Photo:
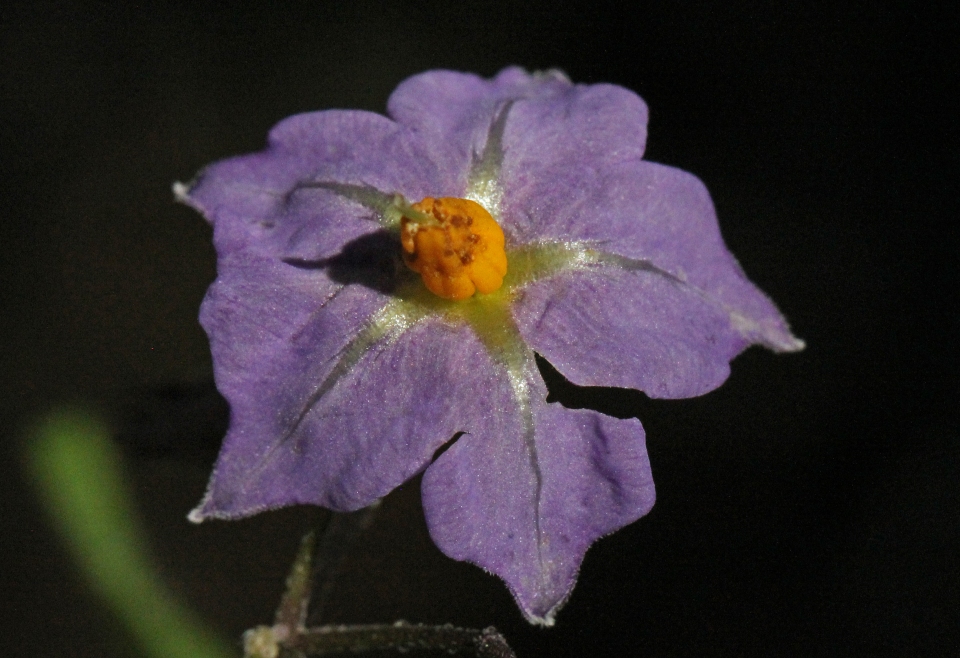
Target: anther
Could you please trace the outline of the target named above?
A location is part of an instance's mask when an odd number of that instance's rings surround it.
[[[435,294],[446,299],[457,300],[465,299],[476,293],[487,294],[500,289],[507,270],[503,231],[486,209],[471,200],[449,197],[435,199],[429,197],[403,209],[404,215],[401,220],[401,238],[404,260],[408,267],[420,274],[426,287]]]

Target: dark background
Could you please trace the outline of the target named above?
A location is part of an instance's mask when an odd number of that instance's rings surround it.
[[[774,298],[809,347],[799,355],[776,356],[755,348],[737,359],[725,386],[699,399],[659,403],[620,391],[579,391],[554,383],[560,400],[643,419],[658,490],[658,504],[647,518],[599,542],[586,556],[578,588],[551,631],[528,627],[497,579],[439,555],[426,534],[415,481],[387,498],[382,515],[351,560],[329,607],[328,621],[387,622],[399,619],[501,628],[521,656],[744,655],[956,654],[960,616],[960,426],[958,422],[957,123],[958,46],[946,3],[640,3],[628,10],[597,2],[536,3],[314,2],[220,8],[224,3],[13,2],[0,11],[0,250],[3,335],[0,406],[3,435],[1,621],[4,648],[10,655],[120,657],[135,649],[116,621],[91,596],[24,485],[20,467],[23,424],[58,400],[87,400],[112,414],[163,578],[229,637],[272,618],[286,567],[315,510],[291,509],[232,523],[188,524],[183,517],[200,497],[223,427],[225,408],[210,387],[211,364],[196,310],[216,270],[209,229],[195,212],[173,203],[169,185],[216,159],[261,148],[270,125],[295,112],[335,107],[383,111],[390,90],[413,72],[443,67],[491,75],[507,64],[564,69],[575,82],[614,82],[639,92],[651,107],[648,158],[697,173],[712,191],[726,240],[752,279]]]

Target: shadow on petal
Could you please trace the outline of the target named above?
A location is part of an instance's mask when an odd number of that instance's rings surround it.
[[[283,262],[294,267],[302,269],[319,269],[326,270],[331,280],[344,285],[357,284],[384,294],[392,293],[406,272],[399,255],[401,249],[398,235],[385,229],[361,236],[345,244],[340,253],[328,258],[313,260],[298,258],[283,258]]]

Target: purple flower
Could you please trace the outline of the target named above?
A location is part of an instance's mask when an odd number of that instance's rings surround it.
[[[449,71],[430,71],[404,81],[388,100],[389,118],[364,111],[325,111],[288,117],[271,131],[267,150],[210,165],[191,186],[175,186],[179,198],[202,212],[213,225],[219,273],[201,308],[201,321],[210,338],[217,385],[232,407],[230,427],[204,499],[190,519],[234,518],[301,502],[344,511],[367,506],[421,471],[424,511],[432,537],[444,553],[494,572],[504,580],[529,621],[547,625],[570,594],[586,550],[595,540],[645,515],[654,503],[654,487],[640,423],[550,404],[533,358],[537,351],[577,385],[637,388],[656,398],[684,398],[707,393],[727,379],[730,360],[752,343],[787,352],[803,349],[769,299],[749,282],[722,241],[709,195],[700,181],[688,173],[642,160],[648,111],[640,97],[614,85],[573,85],[558,71],[535,75],[510,67],[491,80]],[[471,222],[465,211],[451,223],[429,209],[433,201],[475,200],[503,230],[507,268],[501,287],[482,295],[463,282],[478,254],[504,253],[484,234],[451,239],[452,226]],[[445,299],[427,289],[430,266],[440,281],[455,282],[461,299]],[[436,230],[434,248],[417,231]]]

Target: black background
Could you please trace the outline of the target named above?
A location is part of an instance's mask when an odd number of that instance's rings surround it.
[[[229,637],[270,619],[299,536],[318,512],[295,508],[232,523],[189,525],[183,517],[201,495],[222,430],[224,406],[210,388],[211,364],[195,312],[216,270],[208,226],[190,209],[173,204],[169,186],[216,159],[261,148],[270,125],[295,112],[335,107],[381,110],[397,82],[423,69],[450,68],[492,75],[505,65],[564,69],[575,82],[614,82],[639,92],[652,108],[647,157],[697,173],[713,193],[726,241],[753,280],[774,298],[809,347],[799,355],[776,356],[755,348],[737,359],[725,386],[699,399],[661,403],[619,391],[577,391],[557,383],[560,400],[642,418],[659,493],[653,513],[591,548],[572,598],[551,631],[528,627],[498,580],[440,555],[425,533],[416,480],[386,499],[381,517],[350,562],[330,605],[327,621],[388,622],[397,619],[501,628],[522,658],[534,656],[954,654],[960,620],[960,428],[958,424],[957,107],[958,50],[953,18],[937,2],[788,3],[757,1],[734,3],[638,3],[628,9],[599,2],[536,3],[321,2],[272,4],[32,2],[0,9],[0,157],[3,458],[8,473],[2,479],[2,637],[9,655],[120,657],[135,651],[119,624],[90,595],[21,480],[22,428],[29,419],[58,400],[86,400],[112,413],[160,569],[169,585]]]

